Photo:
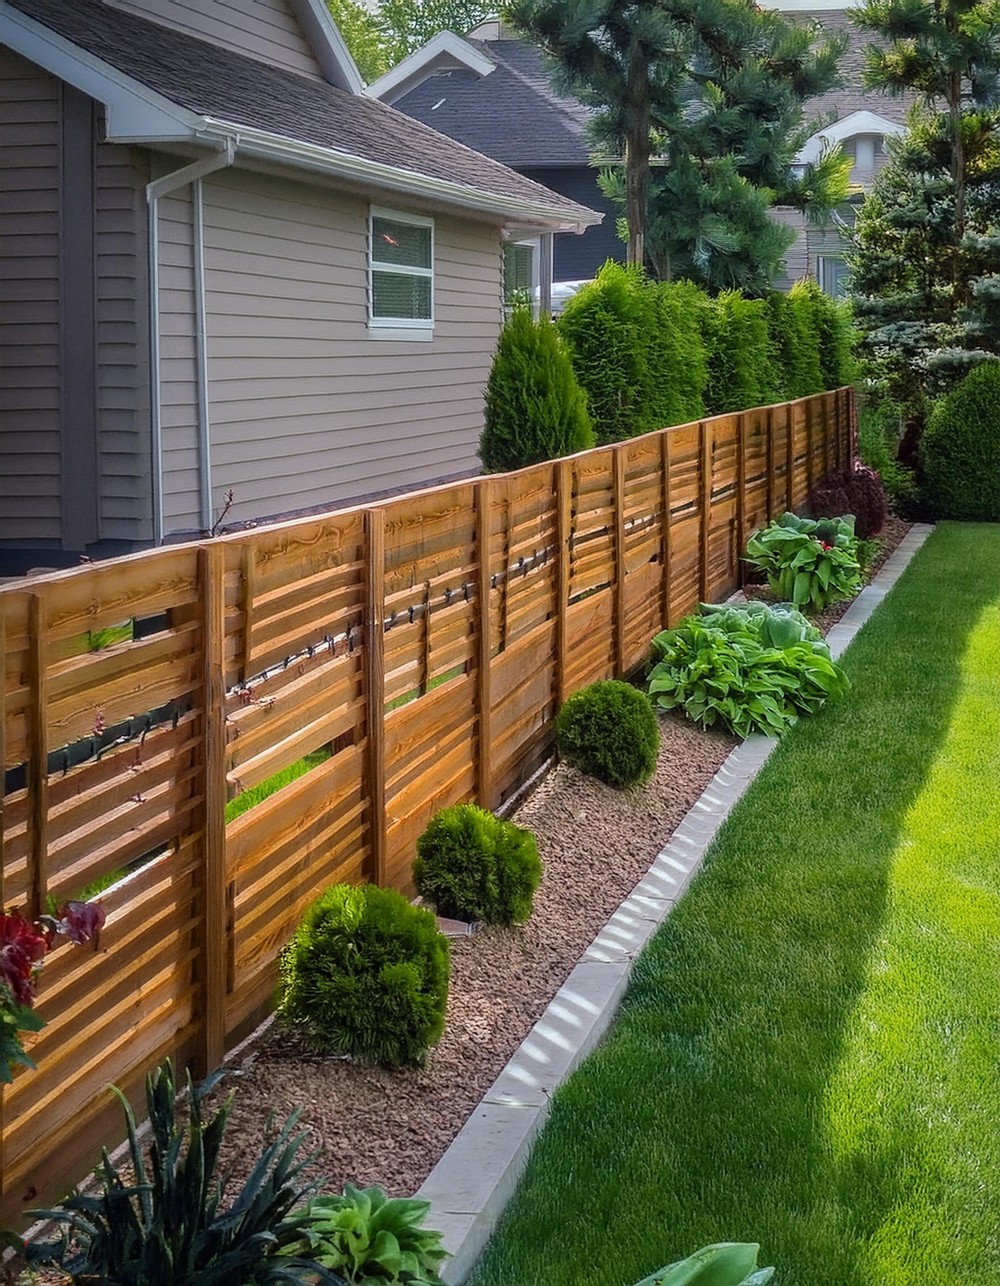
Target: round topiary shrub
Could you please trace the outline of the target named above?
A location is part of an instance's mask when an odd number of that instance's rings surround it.
[[[1000,362],[988,361],[974,369],[936,406],[922,437],[920,451],[924,477],[924,496],[935,517],[992,522],[1000,520]]]
[[[653,707],[645,695],[625,682],[613,680],[596,682],[574,694],[565,702],[556,719],[556,742],[559,755],[569,763],[613,786],[628,787],[648,780],[655,769],[659,744],[659,731]]]
[[[541,879],[542,866],[533,834],[473,804],[460,804],[437,813],[419,839],[412,873],[418,892],[432,904],[440,915],[466,920],[508,925],[523,922],[531,914],[533,895]]]
[[[307,910],[282,959],[278,1012],[283,1021],[299,1030],[308,1042],[322,1053],[345,1054],[392,1067],[422,1065],[427,1049],[438,1041],[443,1031],[449,974],[449,947],[429,910],[412,905],[399,892],[370,885],[337,884],[326,890]]]

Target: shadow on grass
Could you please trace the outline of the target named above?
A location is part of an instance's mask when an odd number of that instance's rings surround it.
[[[610,1038],[560,1091],[517,1196],[473,1280],[479,1286],[626,1286],[661,1265],[715,1240],[759,1241],[782,1286],[874,1286],[863,1251],[914,1177],[914,1135],[887,1122],[878,1145],[845,1158],[834,1153],[826,1117],[828,1089],[843,1056],[846,1032],[872,975],[887,914],[890,875],[904,819],[924,787],[960,691],[959,659],[971,630],[998,590],[988,565],[977,566],[969,527],[940,527],[844,659],[855,687],[849,698],[788,735],[716,839],[703,872],[637,963],[623,1009]],[[994,560],[1000,551],[1000,528],[986,539]]]

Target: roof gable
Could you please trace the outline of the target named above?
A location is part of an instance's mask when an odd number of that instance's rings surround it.
[[[575,98],[560,96],[553,88],[541,51],[522,40],[463,41],[489,59],[494,68],[488,78],[459,71],[441,71],[429,55],[423,59],[423,73],[419,79],[411,72],[407,79],[413,87],[393,99],[395,107],[443,132],[516,168],[588,166],[590,162],[590,148],[586,132],[590,111]]]

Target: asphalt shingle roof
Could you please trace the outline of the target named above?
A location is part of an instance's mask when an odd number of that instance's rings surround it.
[[[497,65],[487,77],[464,69],[433,75],[395,101],[396,108],[478,150],[482,150],[506,164],[521,168],[588,166],[589,150],[585,129],[590,112],[578,100],[559,96],[552,88],[540,50],[519,40],[468,41]]]
[[[318,145],[419,175],[468,186],[481,193],[548,206],[557,217],[577,218],[587,214],[584,208],[396,110],[366,96],[356,96],[323,82],[269,65],[93,0],[10,0],[17,9],[133,79],[196,114],[274,134],[290,140]]]
[[[838,63],[842,85],[808,101],[805,108],[807,118],[832,116],[834,120],[842,120],[859,111],[869,111],[894,123],[905,124],[908,113],[915,100],[913,95],[894,97],[863,88],[862,77],[865,46],[878,42],[871,33],[861,31],[850,22],[847,9],[834,9],[819,11],[785,11],[782,16],[801,24],[815,23],[825,36],[848,34],[848,44]]]

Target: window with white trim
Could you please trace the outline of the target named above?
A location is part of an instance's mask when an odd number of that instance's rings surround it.
[[[818,256],[817,261],[817,274],[820,287],[826,293],[835,298],[843,298],[846,294],[846,282],[849,272],[849,268],[842,256]]]
[[[393,331],[412,332],[412,337],[428,337],[433,330],[434,312],[433,268],[434,262],[433,220],[373,207],[369,218],[369,326],[375,331]]]

